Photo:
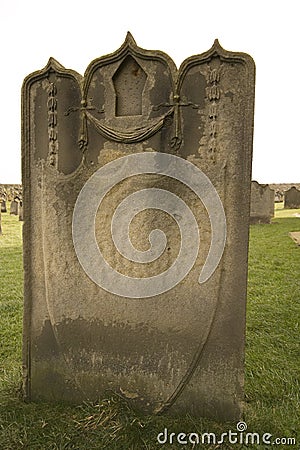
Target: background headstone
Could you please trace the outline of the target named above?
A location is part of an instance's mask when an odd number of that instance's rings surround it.
[[[13,215],[18,215],[18,207],[19,205],[17,201],[16,200],[12,200],[10,204],[10,214]]]
[[[1,200],[1,212],[5,213],[6,211],[7,213],[6,202],[3,198],[3,200]]]
[[[251,186],[251,198],[250,219],[250,223],[254,224],[257,223],[270,223],[272,217],[274,217],[274,190],[270,189],[269,185],[264,185],[260,184],[256,181],[252,181]]]
[[[300,208],[300,190],[299,190],[294,186],[291,187],[291,188],[284,193],[284,208],[293,209]]]
[[[19,221],[23,221],[24,220],[23,217],[23,205],[22,201],[20,201],[19,206]]]
[[[171,59],[164,53],[140,49],[129,33],[124,44],[114,53],[95,60],[89,65],[84,78],[51,58],[45,68],[28,76],[23,84],[23,157],[25,298],[24,335],[24,388],[26,399],[76,402],[99,399],[108,389],[117,392],[147,412],[191,413],[232,420],[240,417],[243,394],[245,314],[252,146],[254,88],[254,63],[248,55],[224,51],[217,41],[207,53],[187,58],[178,71]],[[100,188],[120,176],[122,180],[107,191],[95,216],[95,238],[100,251],[115,273],[123,274],[130,283],[167,273],[179,254],[181,237],[176,221],[182,218],[178,212],[172,216],[162,211],[154,193],[149,199],[158,206],[136,214],[128,229],[132,245],[143,254],[149,249],[149,233],[155,229],[163,229],[167,239],[167,246],[159,258],[150,263],[139,263],[126,258],[117,251],[112,238],[110,226],[115,209],[133,193],[154,188],[172,192],[189,206],[198,226],[201,239],[200,249],[193,267],[183,280],[169,290],[147,298],[117,295],[95,283],[83,269],[75,252],[72,235],[73,214],[83,186],[95,182],[91,192],[93,199]],[[160,168],[161,154],[176,155],[203,172],[216,189],[225,210],[227,235],[224,252],[216,270],[206,282],[199,284],[199,276],[208,256],[212,239],[211,222],[204,204],[189,187],[171,177],[147,172],[124,179],[122,175],[130,165],[130,156],[152,154]],[[82,222],[82,243],[85,238],[84,228],[90,208],[89,197],[78,217]],[[100,168],[109,170],[109,162],[121,165],[100,181],[96,176]],[[121,218],[117,229],[122,232],[125,225]],[[222,236],[214,235],[214,242],[222,241]]]

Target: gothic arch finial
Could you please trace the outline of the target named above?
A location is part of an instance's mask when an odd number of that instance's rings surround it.
[[[126,44],[130,46],[134,45],[132,46],[137,46],[136,42],[133,36],[130,31],[127,31],[127,36],[126,34],[125,42],[128,43]]]
[[[218,54],[219,54],[225,51],[221,45],[220,44],[219,40],[216,38],[214,41],[213,45],[211,49],[211,51],[213,51]]]
[[[47,63],[46,68],[57,70],[66,70],[64,66],[58,62],[55,58],[51,57],[50,57]]]

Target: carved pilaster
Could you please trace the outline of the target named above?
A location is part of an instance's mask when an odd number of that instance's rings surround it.
[[[217,146],[217,129],[218,107],[218,103],[220,99],[220,90],[219,86],[220,78],[220,72],[219,68],[215,68],[209,70],[208,77],[207,98],[209,102],[208,127],[209,125],[209,138],[207,150],[208,154],[208,158],[214,163],[216,162]]]
[[[58,139],[57,126],[57,98],[56,96],[57,92],[57,88],[54,82],[49,82],[47,106],[48,110],[48,134],[49,142],[48,161],[51,166],[57,168],[58,162],[58,157],[57,159],[58,151],[58,142],[57,137]]]

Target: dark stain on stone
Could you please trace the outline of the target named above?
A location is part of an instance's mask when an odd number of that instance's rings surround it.
[[[34,353],[36,358],[45,360],[45,359],[58,357],[60,354],[59,348],[50,320],[46,320],[41,334],[38,339],[33,348]]]
[[[109,370],[116,374],[121,373],[130,373],[134,368],[144,373],[158,373],[161,378],[169,378],[170,367],[187,366],[186,362],[178,360],[180,355],[185,354],[187,362],[191,360],[196,344],[190,337],[185,339],[177,333],[164,333],[152,330],[143,325],[132,327],[125,324],[114,324],[106,325],[99,321],[89,321],[79,318],[75,320],[66,320],[56,325],[56,331],[59,341],[59,348],[50,321],[46,321],[42,332],[34,344],[35,358],[40,359],[54,358],[58,356],[60,348],[76,368],[106,371]]]

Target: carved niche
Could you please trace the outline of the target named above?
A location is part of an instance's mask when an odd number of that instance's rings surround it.
[[[113,81],[116,97],[116,116],[125,116],[142,115],[142,98],[147,76],[142,67],[129,55],[128,55],[120,65],[113,77]]]

